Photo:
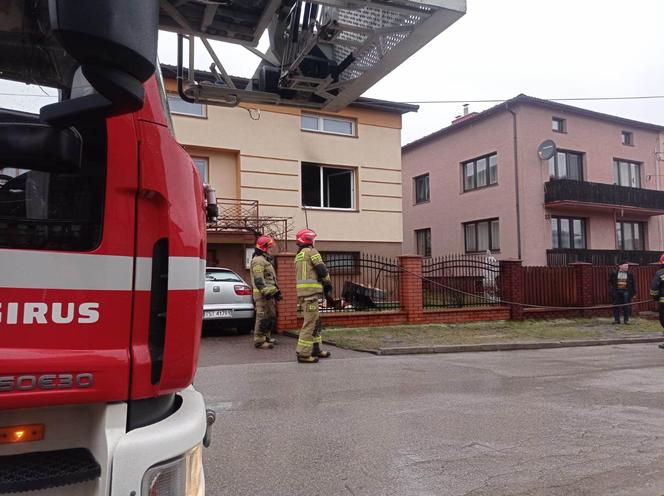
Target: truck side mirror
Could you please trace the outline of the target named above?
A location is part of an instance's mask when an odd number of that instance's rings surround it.
[[[135,111],[142,107],[144,97],[143,84],[156,70],[159,2],[155,0],[49,0],[49,13],[51,29],[61,45],[81,66],[82,73],[92,86],[96,93],[70,99],[43,107],[40,115],[41,121],[60,126],[74,125],[78,120],[92,117],[103,117]]]
[[[11,167],[49,172],[56,172],[73,173],[78,171],[81,165],[82,155],[82,137],[72,129],[57,129],[46,124],[30,123],[0,123],[0,162],[6,167]]]

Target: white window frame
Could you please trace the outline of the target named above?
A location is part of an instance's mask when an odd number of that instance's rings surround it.
[[[415,238],[415,245],[416,253],[424,258],[430,258],[432,255],[432,232],[431,228],[423,228],[414,230]],[[420,236],[424,237],[424,245],[423,249],[424,253],[420,253]],[[428,247],[426,242],[428,241]],[[428,255],[427,252],[427,247],[428,249]]]
[[[195,113],[185,112],[174,110],[171,103],[171,99],[176,99],[180,100],[185,103],[190,103],[182,100],[178,94],[170,92],[172,93],[167,93],[167,98],[168,102],[169,110],[172,115],[177,115],[196,118],[205,119],[207,118],[207,105],[200,103],[191,104],[194,105],[200,105],[201,109],[201,114]]]
[[[429,203],[431,200],[431,192],[430,177],[429,173],[425,173],[420,175],[413,178],[414,188],[414,196],[415,200],[414,203],[415,205],[425,203]],[[417,193],[418,195],[418,190],[417,186],[418,184],[418,180],[426,180],[426,198],[418,200]]]
[[[552,130],[553,132],[562,133],[567,133],[567,121],[566,119],[561,117],[553,116],[552,119]],[[555,122],[555,126],[554,128],[554,124]]]
[[[318,206],[304,205],[303,199],[302,182],[300,180],[300,200],[302,208],[313,209],[331,210],[352,211],[356,210],[356,187],[355,183],[356,179],[356,168],[309,162],[301,162],[300,169],[300,174],[302,174],[302,168],[304,165],[317,166],[319,170],[320,192],[320,205]],[[337,207],[327,207],[323,205],[325,196],[323,193],[325,187],[324,180],[324,175],[321,171],[325,168],[348,170],[351,174],[350,189],[351,206],[349,208]],[[328,199],[329,197],[329,190],[328,192]]]
[[[209,159],[208,157],[196,156],[191,156],[192,160],[193,160],[195,165],[199,171],[200,173],[200,170],[197,165],[195,161],[204,161],[205,163],[205,176],[201,178],[202,182],[207,183],[209,183]]]
[[[622,130],[621,133],[621,144],[625,146],[634,146],[634,133],[630,131]]]
[[[349,118],[328,116],[309,113],[301,113],[301,130],[307,132],[315,132],[340,136],[355,137],[357,134],[357,127],[355,119]],[[325,130],[324,123],[327,120],[334,121],[338,121],[351,124],[351,133],[342,133]],[[317,129],[306,128],[302,126],[302,118],[305,117],[317,119]]]

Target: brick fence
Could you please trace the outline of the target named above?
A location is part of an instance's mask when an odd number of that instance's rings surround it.
[[[432,310],[425,310],[423,299],[422,256],[404,255],[399,258],[399,266],[402,270],[399,275],[399,290],[400,310],[379,311],[321,312],[321,318],[324,325],[334,327],[360,327],[432,323],[458,323],[483,320],[504,320],[510,318],[510,308],[498,305]],[[281,253],[276,256],[276,267],[279,286],[283,299],[277,303],[277,327],[281,332],[298,328],[302,325],[302,318],[297,315],[297,300],[295,282],[295,272],[294,253]]]
[[[454,308],[428,309],[423,299],[423,257],[412,255],[398,256],[398,294],[399,302],[398,309],[378,311],[333,311],[320,313],[324,325],[339,327],[357,327],[436,323],[457,323],[484,320],[496,320],[533,318],[610,316],[611,308],[589,309],[575,307],[609,306],[611,302],[608,290],[608,277],[615,267],[607,266],[596,266],[581,262],[559,267],[524,267],[520,260],[500,260],[496,283],[502,304],[483,304]],[[276,266],[279,284],[284,299],[277,303],[278,319],[278,329],[282,331],[296,329],[301,326],[302,320],[297,313],[294,254],[283,253],[276,256]],[[649,300],[648,292],[651,278],[660,266],[656,265],[632,266],[629,270],[634,273],[636,281],[636,293],[634,301]],[[656,310],[656,304],[650,301],[633,307],[635,312]]]

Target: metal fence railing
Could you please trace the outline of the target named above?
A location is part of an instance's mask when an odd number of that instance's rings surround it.
[[[483,306],[498,304],[500,297],[497,281],[500,270],[498,261],[491,255],[450,254],[442,257],[428,258],[423,260],[422,271],[423,280],[422,287],[424,308]]]
[[[400,268],[396,259],[356,252],[328,253],[321,253],[332,278],[334,305],[329,305],[325,302],[322,311],[327,312],[381,311],[399,310],[400,306]]]

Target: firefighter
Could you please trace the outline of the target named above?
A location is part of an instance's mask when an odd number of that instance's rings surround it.
[[[270,248],[274,245],[274,241],[269,235],[261,235],[256,241],[255,250],[251,261],[250,268],[253,290],[253,297],[255,304],[256,316],[253,339],[255,347],[261,349],[271,349],[277,340],[271,337],[276,325],[276,306],[275,302],[281,300],[281,294],[278,287],[273,263],[274,259],[269,253]]]
[[[655,273],[651,283],[650,295],[658,302],[659,318],[660,324],[664,329],[664,265]],[[660,264],[664,264],[664,254],[662,254],[659,260]],[[664,349],[664,342],[658,345],[660,349]]]
[[[316,233],[310,229],[302,229],[296,235],[296,240],[299,250],[295,258],[296,268],[296,284],[298,304],[304,314],[304,322],[299,335],[296,352],[298,363],[316,363],[321,358],[328,358],[332,353],[322,350],[321,326],[319,314],[319,300],[324,294],[327,299],[331,299],[332,287],[330,276],[320,254],[313,246]]]

